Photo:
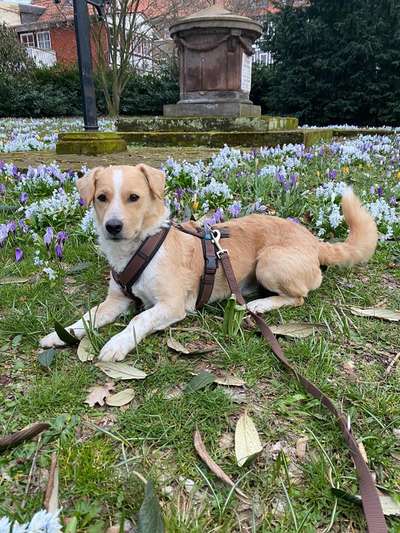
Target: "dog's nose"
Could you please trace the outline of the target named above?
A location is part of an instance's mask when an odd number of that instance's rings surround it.
[[[107,232],[114,236],[119,234],[123,228],[123,224],[120,220],[116,219],[111,219],[105,225]]]

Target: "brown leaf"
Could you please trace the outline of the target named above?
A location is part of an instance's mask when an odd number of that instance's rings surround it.
[[[305,338],[314,334],[321,330],[324,327],[319,324],[308,323],[302,322],[288,322],[288,323],[275,326],[271,326],[271,330],[275,335],[279,335],[286,336],[294,338]]]
[[[57,456],[56,452],[53,452],[51,460],[51,465],[50,469],[48,482],[45,495],[44,506],[46,510],[50,513],[56,513],[58,509],[58,485],[59,481],[58,476],[58,465]]]
[[[248,497],[236,486],[234,482],[213,460],[208,453],[204,445],[200,432],[197,429],[194,433],[194,445],[197,452],[200,457],[207,466],[219,479],[223,481],[231,487],[235,487],[235,490],[240,497],[248,501]]]
[[[89,389],[89,393],[85,401],[90,407],[94,407],[97,404],[104,406],[104,400],[109,396],[111,391],[114,390],[114,383],[109,382],[103,385],[97,385]]]
[[[227,386],[241,387],[245,385],[245,382],[240,378],[233,376],[225,375],[227,376],[216,376],[214,380],[214,382],[220,385]]]
[[[368,464],[368,457],[364,446],[362,441],[358,440],[357,443],[361,454],[365,462]]]
[[[296,454],[298,458],[303,459],[304,459],[306,455],[307,445],[309,440],[310,439],[306,436],[299,438],[296,443]]]
[[[183,354],[187,355],[190,353],[188,349],[175,339],[171,337],[169,337],[167,341],[167,345],[170,349],[179,353],[183,353]]]
[[[400,321],[400,311],[394,311],[389,309],[377,307],[368,308],[364,308],[350,307],[351,313],[357,316],[379,318],[385,320],[392,321],[396,321],[394,322]]]

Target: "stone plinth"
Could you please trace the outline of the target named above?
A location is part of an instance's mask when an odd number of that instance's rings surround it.
[[[68,133],[63,133],[59,135],[59,139],[56,145],[56,154],[81,154],[94,156],[104,154],[122,152],[127,151],[127,145],[125,140],[115,132],[72,132]]]
[[[254,117],[261,115],[261,107],[253,105],[249,98],[251,87],[252,61],[252,45],[262,32],[262,28],[260,24],[247,17],[236,15],[218,6],[212,6],[193,15],[179,20],[169,30],[177,46],[180,60],[180,99],[177,104],[165,106],[164,115],[169,117],[202,116]]]

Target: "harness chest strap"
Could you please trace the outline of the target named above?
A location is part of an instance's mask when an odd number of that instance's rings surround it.
[[[387,533],[388,531],[385,519],[379,497],[374,480],[361,452],[358,444],[352,433],[351,429],[348,425],[346,417],[334,404],[330,398],[315,385],[296,370],[286,357],[277,339],[263,319],[258,315],[248,310],[277,359],[283,364],[285,368],[293,374],[309,394],[318,399],[337,419],[344,438],[348,446],[354,461],[358,477],[364,513],[367,523],[369,533]],[[246,305],[235,276],[228,254],[224,250],[220,250],[218,257],[221,262],[228,284],[232,293],[236,296],[237,302],[241,305]],[[217,242],[214,246],[218,246]]]
[[[171,226],[169,224],[154,235],[148,237],[139,248],[128,263],[124,270],[120,273],[112,270],[113,277],[117,284],[119,284],[125,295],[135,300],[131,292],[131,289],[134,284],[139,278],[145,269],[151,261],[165,240],[170,230]]]

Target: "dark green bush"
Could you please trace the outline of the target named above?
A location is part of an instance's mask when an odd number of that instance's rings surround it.
[[[277,0],[279,10],[271,16],[274,32],[269,31],[270,26],[266,25],[263,48],[272,52],[275,61],[259,98],[267,113],[296,115],[302,123],[321,125],[344,122],[360,125],[400,125],[400,0],[312,0],[300,3]]]
[[[79,74],[77,68],[66,68],[62,66],[56,66],[51,68],[34,69],[16,74],[9,74],[0,77],[0,117],[11,116],[20,117],[69,116],[82,114],[81,93]],[[179,97],[178,77],[176,69],[166,67],[157,73],[142,75],[133,72],[121,100],[121,114],[136,115],[152,115],[161,114],[163,104],[176,102]],[[97,105],[99,114],[107,114],[104,98],[97,79],[96,83]]]

